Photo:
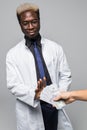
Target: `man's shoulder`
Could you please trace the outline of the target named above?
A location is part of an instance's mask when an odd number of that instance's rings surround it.
[[[25,41],[24,39],[19,42],[14,46],[10,49],[9,50],[7,53],[7,55],[10,55],[17,54],[19,51],[20,50],[23,48],[24,48],[25,44],[24,45]]]
[[[45,44],[47,46],[59,49],[63,48],[62,47],[59,42],[56,42],[52,40],[50,40],[46,38],[42,37],[42,41],[41,39],[42,44]]]

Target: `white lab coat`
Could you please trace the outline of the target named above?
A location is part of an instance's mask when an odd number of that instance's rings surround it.
[[[14,47],[7,53],[6,60],[7,80],[7,87],[16,98],[16,110],[17,126],[17,130],[45,130],[44,127],[43,119],[41,110],[40,103],[38,100],[34,100],[35,92],[35,90],[37,86],[37,81],[35,63],[34,58],[31,52],[27,47],[25,44],[25,39],[24,39]],[[62,47],[54,42],[44,38],[42,38],[41,41],[42,46],[42,50],[43,56],[47,66],[51,79],[53,84],[56,84],[60,91],[66,91],[71,82],[71,73],[64,54]],[[65,110],[59,110],[58,115],[58,130],[72,130],[72,127],[69,119],[64,111]]]

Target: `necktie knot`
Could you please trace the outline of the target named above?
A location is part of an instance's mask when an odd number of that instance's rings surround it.
[[[37,47],[37,44],[35,40],[34,45],[34,47]]]

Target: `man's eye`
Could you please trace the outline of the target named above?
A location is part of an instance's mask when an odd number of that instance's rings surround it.
[[[37,24],[38,22],[38,20],[35,20],[30,23],[34,24]]]
[[[24,22],[21,24],[26,25],[28,24],[28,22]]]

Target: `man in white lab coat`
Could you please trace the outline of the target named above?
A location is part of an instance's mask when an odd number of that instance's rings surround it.
[[[24,39],[14,47],[7,53],[6,59],[7,79],[7,87],[16,98],[16,110],[17,126],[17,130],[72,130],[72,127],[68,118],[63,109],[59,110],[58,110],[54,107],[52,105],[40,100],[40,96],[45,87],[52,86],[59,88],[59,91],[67,91],[68,88],[71,82],[71,74],[65,55],[61,46],[54,42],[49,40],[42,37],[41,36],[39,32],[40,28],[40,20],[39,9],[37,5],[26,3],[21,5],[17,8],[17,17],[21,28],[23,33],[24,33]],[[34,44],[35,41],[37,43],[37,47],[39,51],[40,56],[44,70],[44,76],[41,78],[39,66],[37,59],[35,55]]]

